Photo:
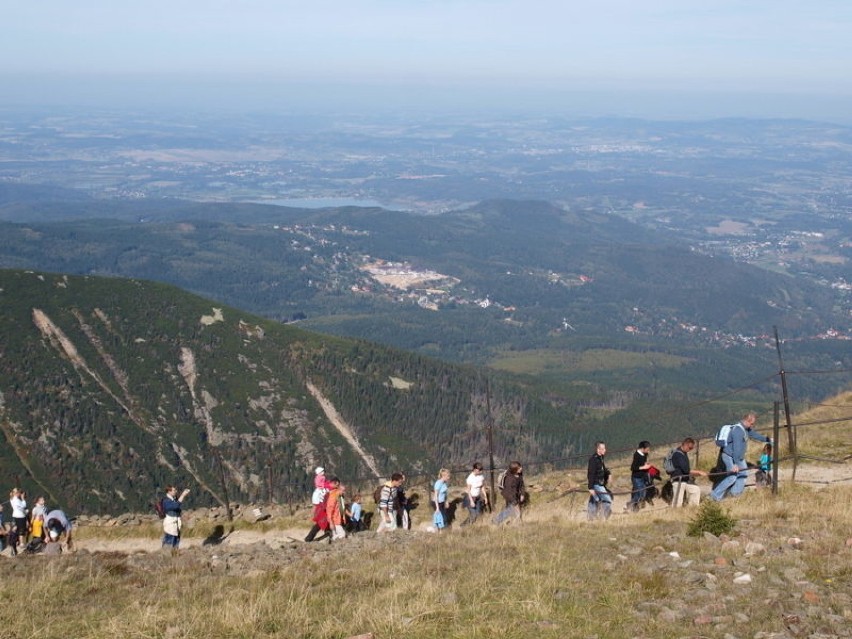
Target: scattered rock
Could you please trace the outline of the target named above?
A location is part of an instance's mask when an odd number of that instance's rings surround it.
[[[762,544],[755,542],[748,542],[745,547],[745,555],[748,556],[760,555],[766,553],[766,547]]]
[[[714,560],[714,564],[717,566],[727,566],[729,562],[728,561],[725,557],[716,557]]]
[[[725,552],[735,553],[740,551],[741,546],[740,542],[733,540],[727,540],[722,542],[722,551]]]
[[[803,593],[803,600],[808,603],[815,604],[820,602],[820,596],[816,592],[809,590],[805,590]]]
[[[703,531],[703,536],[704,540],[714,544],[718,544],[721,543],[720,538],[713,534],[707,531]]]
[[[693,619],[693,625],[708,625],[713,623],[713,617],[709,615],[705,614],[701,614]]]
[[[752,578],[750,574],[746,573],[735,577],[732,583],[739,585],[746,585],[752,583]]]
[[[791,547],[795,549],[801,549],[803,542],[802,538],[795,537],[791,537],[787,539],[787,544]]]

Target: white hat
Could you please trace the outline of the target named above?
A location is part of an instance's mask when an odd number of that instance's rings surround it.
[[[318,475],[324,473],[324,468],[320,466],[317,466],[314,473]]]

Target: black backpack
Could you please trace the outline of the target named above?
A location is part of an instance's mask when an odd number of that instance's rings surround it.
[[[164,519],[166,515],[162,499],[158,499],[152,505],[154,510],[160,519]]]

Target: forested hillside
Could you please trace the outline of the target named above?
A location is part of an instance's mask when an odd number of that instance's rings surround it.
[[[532,459],[564,454],[574,449],[578,436],[568,428],[576,407],[569,402],[544,401],[531,389],[489,378],[477,371],[362,342],[321,336],[219,305],[166,285],[137,280],[82,277],[8,270],[0,272],[0,421],[4,441],[0,447],[0,476],[73,511],[122,511],[141,508],[168,482],[196,486],[199,502],[304,496],[315,464],[323,464],[342,476],[363,478],[397,469],[433,471],[439,464],[465,464],[486,454],[487,405],[492,411],[497,455]],[[367,455],[361,455],[333,424],[321,401],[330,402]]]

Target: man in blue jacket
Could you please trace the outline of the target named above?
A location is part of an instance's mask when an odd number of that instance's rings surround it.
[[[765,443],[771,442],[770,438],[753,431],[752,428],[756,420],[755,412],[749,412],[738,423],[731,426],[724,446],[721,455],[727,474],[715,487],[709,494],[714,501],[720,501],[728,495],[737,496],[743,492],[747,475],[747,464],[745,460],[748,438]]]

